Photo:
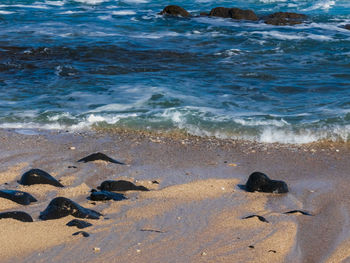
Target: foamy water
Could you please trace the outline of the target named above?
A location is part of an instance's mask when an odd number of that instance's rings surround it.
[[[4,0],[0,5],[0,127],[25,129],[34,128],[79,130],[94,127],[124,127],[162,131],[181,129],[195,135],[285,143],[306,143],[324,139],[348,141],[350,136],[350,32],[343,27],[350,23],[350,5],[348,1],[328,0],[272,0],[218,1],[204,0],[175,2],[194,14],[193,18],[169,18],[158,14],[168,3],[142,0],[76,0],[16,1]],[[217,6],[237,7],[253,9],[260,17],[279,11],[299,12],[309,15],[305,23],[294,26],[272,26],[262,22],[240,21],[219,18],[199,17],[201,11],[208,11]]]

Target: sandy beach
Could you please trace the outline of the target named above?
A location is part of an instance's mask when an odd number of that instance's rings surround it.
[[[31,194],[39,201],[26,207],[0,197],[0,212],[13,211],[25,211],[33,217],[34,222],[26,223],[10,219],[0,219],[0,248],[1,262],[340,262],[350,260],[349,184],[349,144],[323,143],[303,145],[269,144],[178,135],[161,135],[127,131],[111,133],[101,132],[85,132],[77,133],[60,131],[20,130],[2,129],[0,133],[0,189],[20,190]],[[90,237],[72,236],[80,229],[65,224],[75,218],[70,216],[55,220],[40,221],[39,216],[53,198],[59,196],[65,197],[104,215],[98,220],[84,220],[94,225],[83,230],[89,233]],[[125,192],[126,200],[95,202],[88,200],[91,189],[95,189],[103,180],[127,180],[151,189],[147,192],[131,191]],[[286,194],[252,193],[246,192],[241,188],[254,170],[266,173],[270,178],[287,182],[290,192]],[[33,168],[40,168],[59,180],[66,187],[60,188],[49,185],[22,186],[17,182],[23,173]],[[77,160],[95,152],[101,152],[128,165],[100,162],[78,163]],[[299,213],[284,214],[292,210],[308,211],[312,216]],[[256,217],[242,219],[250,215],[263,216],[268,222],[262,222]]]

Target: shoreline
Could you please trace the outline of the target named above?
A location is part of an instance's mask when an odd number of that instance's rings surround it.
[[[8,219],[0,220],[2,255],[6,262],[46,262],[50,260],[57,262],[73,261],[78,262],[136,262],[142,259],[146,262],[229,262],[235,259],[240,262],[261,262],[262,257],[267,262],[333,262],[350,255],[346,247],[350,241],[347,229],[350,207],[346,202],[350,196],[348,192],[350,165],[348,161],[350,154],[349,145],[332,143],[300,145],[289,145],[258,143],[191,136],[171,136],[156,134],[131,132],[126,130],[115,133],[83,131],[79,133],[35,130],[40,134],[29,135],[21,134],[11,129],[1,129],[0,134],[0,184],[2,189],[14,189],[31,193],[38,199],[37,203],[25,207],[1,198],[0,212],[18,210],[27,212],[33,216],[35,223],[23,223]],[[57,220],[41,221],[37,218],[52,199],[58,196],[67,197],[85,207],[101,212],[105,216],[99,220],[87,220],[94,225],[86,230],[91,237],[71,236],[78,230],[69,228],[64,224],[71,220],[71,216]],[[128,200],[99,202],[95,205],[86,198],[92,188],[109,179],[123,179],[151,188],[150,192],[141,193],[134,191],[126,193]],[[265,172],[271,179],[287,181],[290,192],[284,195],[246,192],[239,188],[253,171]],[[60,190],[47,185],[20,186],[16,182],[22,174],[31,168],[44,169],[66,186]],[[101,163],[80,164],[75,161],[94,152],[103,152],[112,157],[127,164],[123,166]],[[295,208],[309,211],[313,216],[282,214]],[[255,213],[265,217],[270,223],[261,222],[255,218],[245,220],[241,218]],[[45,228],[50,229],[48,235],[43,235]],[[101,252],[93,252],[94,247],[99,247]],[[319,228],[327,222],[327,229]],[[74,165],[78,168],[67,168]]]

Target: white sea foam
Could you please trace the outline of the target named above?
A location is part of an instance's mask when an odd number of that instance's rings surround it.
[[[272,3],[281,2],[285,2],[288,0],[259,0],[260,2],[265,3]]]
[[[104,2],[109,1],[110,0],[75,0],[73,1],[77,2],[90,5],[95,5],[100,4]]]
[[[28,5],[18,4],[12,5],[8,5],[12,7],[26,8],[41,9],[48,9],[50,8],[46,5],[43,5],[39,3],[38,4]]]
[[[45,1],[45,4],[55,6],[63,6],[65,3],[65,1]]]
[[[0,10],[0,14],[5,15],[9,14],[13,14],[14,12],[2,10]]]
[[[235,123],[240,124],[244,126],[269,126],[282,127],[287,125],[291,125],[288,122],[283,119],[279,120],[265,120],[249,118],[247,119],[246,119],[237,118],[233,120]]]
[[[124,16],[123,15],[127,16],[125,15],[135,15],[136,13],[135,11],[129,10],[122,10],[118,11],[114,11],[113,10],[112,15]]]
[[[296,40],[311,39],[321,41],[328,41],[332,40],[332,37],[328,36],[312,34],[313,33],[306,33],[302,32],[290,34],[277,31],[254,31],[253,34],[260,34],[265,38],[273,38],[283,40]]]
[[[158,33],[141,33],[137,35],[133,35],[130,37],[139,38],[157,39],[161,38],[166,37],[174,37],[179,36],[179,33],[173,32],[160,32]]]
[[[310,11],[322,9],[322,10],[327,11],[333,7],[336,3],[336,1],[332,0],[319,0],[321,1],[317,1],[316,3],[309,7],[301,10],[302,11]]]
[[[146,0],[122,0],[122,2],[130,4],[140,4],[147,3],[150,1]]]

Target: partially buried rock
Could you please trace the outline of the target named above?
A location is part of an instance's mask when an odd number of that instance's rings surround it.
[[[257,15],[251,10],[245,10],[237,8],[215,7],[217,8],[214,8],[210,11],[209,16],[212,16],[226,18],[230,18],[238,20],[248,20],[257,21],[258,19]]]
[[[81,234],[82,235],[85,237],[89,237],[90,236],[89,233],[88,233],[84,231],[79,231],[74,233],[71,235],[75,235],[73,236]]]
[[[268,176],[263,173],[259,172],[253,172],[249,177],[247,182],[245,186],[246,191],[250,192],[259,191],[257,192],[278,193],[286,193],[288,192],[288,188],[287,184],[283,181],[271,180]]]
[[[113,181],[115,180],[109,180],[102,182],[102,184],[98,187],[96,187],[100,190],[105,191],[127,191],[131,190],[142,191],[148,191],[150,190],[143,186],[137,186],[131,182],[123,180]]]
[[[290,210],[292,211],[284,212],[284,214],[292,214],[299,213],[303,215],[311,216],[313,215],[309,213],[309,212],[301,210]]]
[[[43,220],[48,220],[61,218],[66,216],[71,215],[78,218],[99,219],[101,215],[101,214],[93,210],[85,208],[67,198],[61,197],[57,197],[52,200],[49,204],[47,208],[42,212],[40,214],[39,218]]]
[[[170,6],[166,6],[159,14],[164,15],[176,16],[189,17],[190,15],[190,13],[188,12],[183,8],[179,6],[175,5],[168,5]]]
[[[33,196],[28,193],[20,191],[14,190],[0,190],[0,197],[5,198],[22,205],[28,205],[32,202],[37,202],[37,201]]]
[[[0,213],[0,219],[13,219],[24,222],[33,222],[33,221],[32,217],[28,214],[24,212],[20,211],[13,211],[9,212],[6,212]]]
[[[268,16],[264,19],[266,24],[277,25],[292,25],[301,24],[307,17],[306,15],[302,14],[286,12],[277,12]]]
[[[262,222],[269,223],[268,220],[266,220],[263,216],[255,215],[252,215],[244,217],[241,219],[247,219],[251,218],[256,217]]]
[[[111,200],[118,201],[126,199],[126,198],[123,194],[110,192],[108,191],[92,191],[91,195],[90,195],[89,199],[93,201],[102,201]]]
[[[80,229],[86,228],[92,226],[92,224],[88,222],[82,220],[74,219],[72,220],[65,225],[72,227],[73,226],[75,226]]]
[[[87,163],[85,162],[100,161],[104,161],[113,163],[118,164],[124,165],[124,163],[123,163],[111,158],[108,156],[102,153],[98,152],[99,153],[94,153],[83,158],[79,160],[78,161],[78,162],[82,162]]]
[[[62,184],[49,174],[46,172],[40,169],[31,169],[23,174],[21,178],[18,182],[23,185],[28,185],[43,184],[47,184],[52,185],[58,187],[64,187]]]

